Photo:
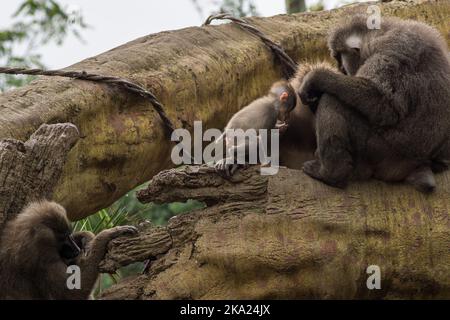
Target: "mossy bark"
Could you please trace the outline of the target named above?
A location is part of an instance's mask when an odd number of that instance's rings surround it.
[[[69,153],[61,177],[54,190],[54,199],[65,205],[73,219],[83,218],[107,206],[134,187],[146,181],[163,169],[171,166],[170,155],[172,144],[165,140],[156,114],[149,103],[115,88],[83,81],[57,78],[42,77],[26,87],[0,95],[0,139],[10,138],[25,141],[43,124],[74,123],[80,131],[81,138]],[[205,127],[221,128],[232,113],[266,91],[272,82],[281,77],[280,68],[275,63],[270,51],[256,38],[234,25],[227,24],[218,26],[195,27],[149,35],[69,67],[66,69],[123,77],[141,84],[153,92],[163,103],[169,116],[178,127],[191,128],[194,120],[202,120]],[[250,22],[283,46],[294,59],[322,59],[328,57],[325,39],[328,31],[338,20],[356,12],[365,12],[368,4],[357,4],[330,11],[278,16],[267,18],[249,18]],[[435,26],[449,39],[449,25],[450,5],[448,0],[431,1],[397,1],[380,4],[384,14],[423,20]]]

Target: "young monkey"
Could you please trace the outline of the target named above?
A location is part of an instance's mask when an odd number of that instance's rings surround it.
[[[218,172],[227,176],[232,176],[239,167],[239,164],[231,163],[230,159],[238,152],[243,152],[247,155],[251,145],[256,142],[245,136],[245,142],[240,144],[235,144],[233,135],[228,136],[227,130],[233,130],[240,129],[244,131],[254,129],[258,135],[257,143],[259,146],[259,130],[264,129],[268,130],[273,129],[286,130],[290,112],[295,108],[297,101],[297,96],[295,91],[291,85],[286,81],[279,81],[273,84],[267,95],[254,101],[233,115],[226,126],[223,134],[215,141],[219,142],[225,136],[225,145],[227,157],[216,163],[215,167]]]

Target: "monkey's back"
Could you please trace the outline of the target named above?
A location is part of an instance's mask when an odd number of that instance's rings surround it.
[[[254,101],[239,111],[235,114],[233,116],[228,123],[225,129],[240,129],[244,130],[253,129],[257,130],[262,129],[273,129],[276,124],[278,113],[275,109],[274,103],[274,99],[267,96],[265,96]]]
[[[388,19],[388,29],[382,36],[374,38],[372,42],[367,46],[371,52],[366,52],[370,57],[358,71],[357,76],[372,80],[383,93],[393,101],[393,106],[385,106],[397,108],[399,116],[396,126],[381,128],[382,135],[393,147],[397,147],[407,151],[411,156],[419,158],[428,158],[437,152],[439,147],[449,148],[450,130],[450,63],[448,49],[444,40],[437,30],[420,22],[392,20]],[[446,153],[450,154],[450,150]]]

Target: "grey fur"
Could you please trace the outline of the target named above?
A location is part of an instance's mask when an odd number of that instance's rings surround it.
[[[383,18],[380,30],[369,30],[366,26],[366,16],[356,16],[348,22],[343,23],[333,30],[328,41],[332,56],[337,60],[342,74],[323,69],[314,70],[305,77],[299,93],[301,100],[307,104],[317,103],[320,98],[316,121],[319,160],[306,163],[304,167],[305,172],[313,177],[331,185],[344,187],[349,179],[374,177],[386,181],[407,181],[421,191],[430,191],[434,188],[431,170],[435,172],[447,169],[450,158],[450,62],[446,43],[437,30],[420,22],[390,18]],[[356,37],[358,41],[348,41],[349,37]],[[348,43],[360,44],[352,47]]]

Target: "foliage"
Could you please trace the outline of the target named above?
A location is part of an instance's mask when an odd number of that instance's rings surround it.
[[[324,3],[323,0],[320,0],[314,3],[309,6],[308,5],[308,10],[311,11],[321,11],[325,9]]]
[[[220,4],[219,12],[222,13],[231,13],[235,16],[241,17],[252,16],[257,16],[258,14],[256,7],[253,1],[254,0],[223,0],[221,6]]]
[[[139,202],[136,197],[136,191],[147,185],[143,185],[125,195],[108,208],[101,210],[97,213],[73,224],[74,231],[90,231],[96,233],[115,226],[128,224],[137,225],[145,221],[149,221],[153,224],[158,225],[165,225],[171,217],[204,207],[206,206],[202,203],[190,200],[185,203],[181,203],[177,202],[173,203],[158,205],[155,204],[145,205]],[[94,295],[97,296],[105,289],[118,282],[121,278],[140,273],[144,270],[144,263],[136,263],[120,269],[114,274],[102,274],[99,280],[99,284]]]
[[[213,4],[215,8],[209,14],[222,13],[230,13],[238,17],[255,16],[259,15],[253,0],[219,0],[221,1],[213,0],[207,0],[207,2]],[[203,20],[205,18],[200,0],[191,0],[196,10]]]
[[[15,21],[12,26],[6,29],[0,30],[0,63],[7,66],[36,67],[42,68],[41,56],[38,52],[39,48],[51,42],[61,45],[66,37],[71,33],[81,40],[80,31],[87,27],[79,11],[60,6],[55,0],[24,0],[13,15]],[[33,77],[1,76],[0,81],[0,92],[8,88],[21,86],[30,81]],[[24,52],[18,53],[19,49],[23,49]]]

